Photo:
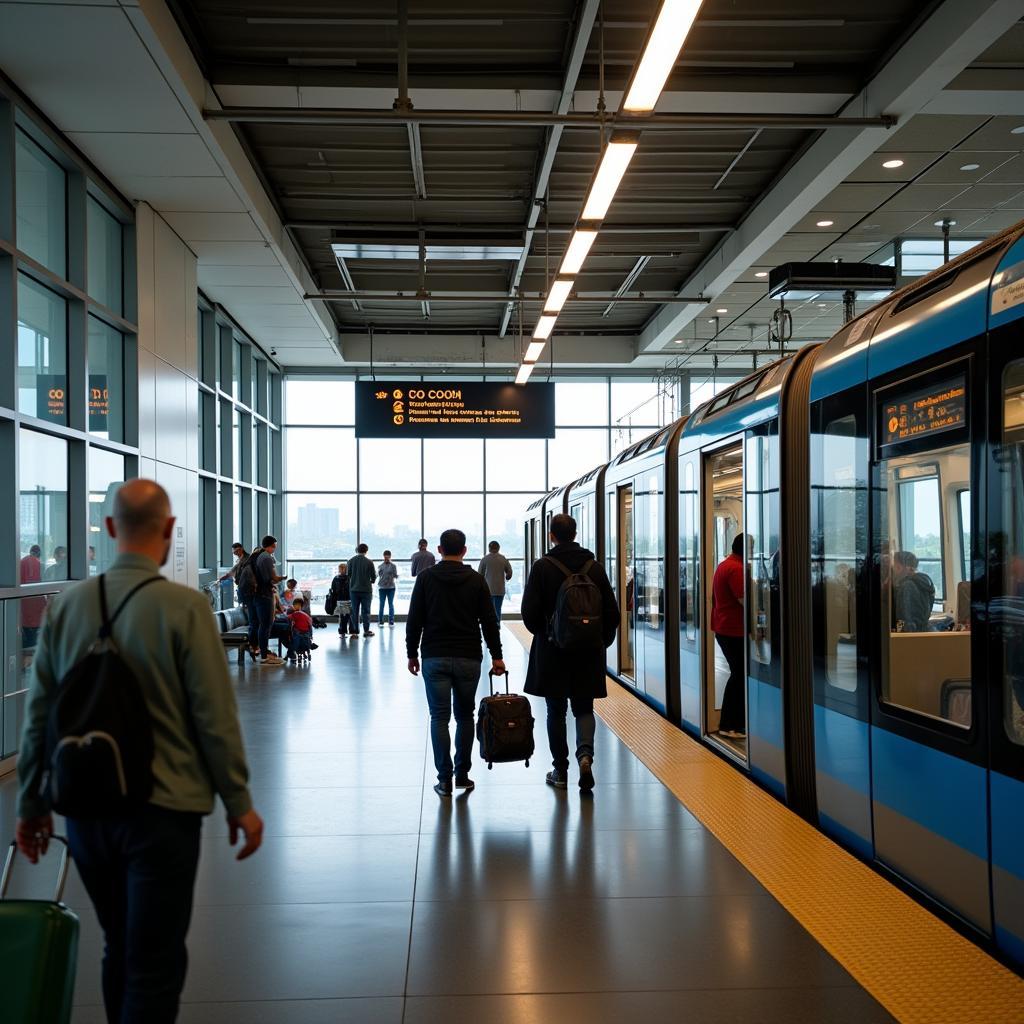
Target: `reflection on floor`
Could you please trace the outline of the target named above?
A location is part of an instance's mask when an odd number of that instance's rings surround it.
[[[538,754],[528,769],[521,765],[475,766],[476,791],[444,803],[434,796],[422,683],[405,672],[404,631],[397,628],[354,643],[320,630],[311,667],[238,670],[238,696],[252,768],[254,794],[268,826],[265,847],[250,862],[235,864],[220,815],[207,819],[190,945],[191,963],[180,1020],[186,1024],[323,1024],[339,1022],[537,1024],[642,1021],[876,1022],[892,1020],[605,726],[599,722],[595,795],[553,791],[542,782],[548,766],[543,706],[536,702]],[[76,878],[66,892],[83,925],[74,1024],[100,1024],[99,931]],[[504,634],[514,689],[523,683],[526,656],[507,629]],[[13,786],[0,784],[0,822],[11,832]]]

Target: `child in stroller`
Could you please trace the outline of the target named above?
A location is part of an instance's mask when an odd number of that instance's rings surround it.
[[[293,599],[291,610],[287,613],[291,624],[291,642],[290,647],[298,662],[309,662],[311,658],[313,626],[312,619],[304,609],[304,600],[300,595]]]

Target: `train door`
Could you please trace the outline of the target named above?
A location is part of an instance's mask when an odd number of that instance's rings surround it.
[[[683,726],[692,732],[701,733],[701,665],[699,634],[705,623],[700,613],[700,526],[698,485],[699,473],[699,457],[693,453],[681,456],[679,476],[679,579],[680,641],[679,662],[680,712]]]
[[[635,661],[636,649],[636,605],[637,601],[634,558],[634,496],[632,483],[617,488],[617,512],[618,526],[617,535],[618,551],[617,564],[621,619],[619,633],[619,671],[625,677],[635,681],[637,677]]]
[[[873,674],[877,687],[871,748],[872,811],[876,858],[986,934],[991,931],[986,715],[986,650],[975,628],[975,603],[985,579],[972,568],[985,562],[985,539],[978,527],[984,502],[982,444],[972,444],[971,425],[983,422],[983,393],[975,393],[972,359],[963,358],[873,392],[875,439],[872,469],[873,504],[872,529],[875,558]]]
[[[719,636],[710,628],[703,631],[703,676],[704,732],[736,756],[746,759],[746,617],[740,609],[733,622],[721,627]],[[741,441],[704,455],[705,528],[704,533],[704,621],[710,625],[726,611],[718,608],[719,616],[714,616],[713,582],[716,571],[731,555],[735,538],[743,532],[743,446]],[[745,551],[742,557],[742,579],[747,576]],[[734,719],[722,722],[723,710]],[[728,689],[729,704],[725,704],[730,676],[734,682]]]

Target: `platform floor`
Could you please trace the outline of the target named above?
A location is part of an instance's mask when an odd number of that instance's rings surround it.
[[[422,683],[405,672],[404,630],[397,626],[369,640],[341,641],[333,631],[317,631],[320,648],[309,668],[238,669],[238,698],[252,768],[255,799],[268,827],[264,848],[246,864],[236,864],[219,815],[207,820],[190,944],[191,965],[180,1019],[187,1024],[324,1024],[328,1022],[542,1024],[693,1021],[708,1024],[803,1021],[865,1024],[894,1020],[602,721],[598,727],[595,794],[553,791],[542,782],[548,763],[542,708],[536,707],[538,756],[528,769],[518,765],[474,768],[477,790],[443,802],[434,793]],[[65,899],[82,915],[83,931],[74,1024],[100,1024],[99,931],[77,879],[72,879]],[[524,680],[526,654],[508,628],[503,633],[514,688]],[[11,827],[12,781],[0,783],[0,824]]]

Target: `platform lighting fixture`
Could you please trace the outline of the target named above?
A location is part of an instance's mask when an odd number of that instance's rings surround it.
[[[961,166],[960,169],[962,171],[974,171],[979,169],[980,165],[976,163],[968,163]]]
[[[757,271],[754,276],[757,278],[764,278],[768,277],[768,272],[764,271]]]
[[[534,364],[523,362],[519,368],[515,381],[516,385],[525,385],[527,382],[533,370]]]
[[[545,347],[546,341],[532,341],[528,344],[526,352],[523,358],[523,362],[528,363],[536,363],[541,357]]]
[[[816,226],[822,228],[832,227],[835,221],[828,219],[816,221]]]
[[[905,162],[901,159],[891,159],[883,162],[882,166],[886,169],[896,169],[902,167]]]
[[[636,113],[653,110],[678,57],[680,51],[701,7],[702,0],[664,0],[637,67],[624,103],[624,110]]]
[[[1024,125],[1020,125],[1011,129],[1010,132],[1011,134],[1020,135],[1024,135]]]
[[[557,319],[555,315],[541,315],[537,322],[533,332],[533,338],[539,340],[546,340],[550,335]]]
[[[597,236],[597,228],[577,228],[574,232],[567,249],[559,270],[559,276],[575,275],[580,270]]]
[[[585,220],[599,221],[604,218],[638,145],[638,135],[621,133],[612,136],[604,150],[598,170],[591,185],[581,216]]]
[[[728,309],[726,308],[717,308],[716,311],[717,314],[724,314],[728,313]]]
[[[571,291],[574,281],[570,278],[558,278],[552,284],[543,308],[544,313],[551,314],[556,314],[560,312]]]

